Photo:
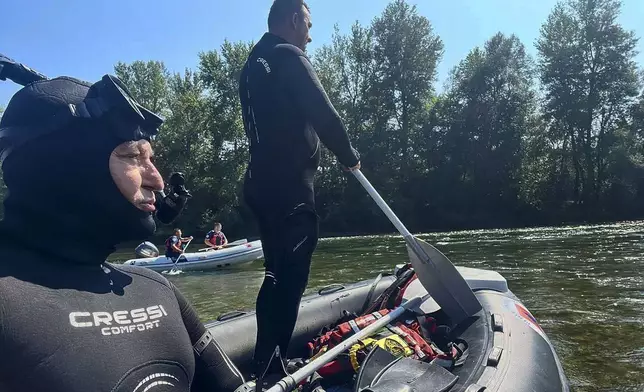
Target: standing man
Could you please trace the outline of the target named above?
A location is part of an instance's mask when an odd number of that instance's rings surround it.
[[[250,143],[250,161],[245,175],[244,196],[258,223],[264,254],[266,273],[256,303],[258,332],[255,353],[255,372],[260,386],[265,375],[279,372],[280,362],[270,360],[277,347],[284,357],[298,316],[300,301],[308,281],[311,259],[318,240],[318,217],[315,210],[314,193],[314,177],[320,161],[320,140],[335,154],[342,165],[350,170],[358,169],[360,165],[358,154],[352,147],[343,123],[330,101],[304,51],[311,40],[309,32],[312,25],[309,6],[303,0],[274,0],[268,16],[268,31],[253,48],[241,74],[239,90],[245,130]]]

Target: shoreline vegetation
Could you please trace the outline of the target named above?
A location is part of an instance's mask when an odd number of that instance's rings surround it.
[[[360,153],[364,173],[412,233],[484,228],[508,228],[625,221],[644,218],[644,72],[635,60],[638,37],[618,24],[621,3],[617,0],[564,0],[556,5],[542,25],[536,42],[522,42],[514,35],[497,33],[473,50],[453,69],[442,93],[436,92],[436,71],[445,46],[428,19],[406,0],[393,0],[368,26],[355,23],[347,33],[337,28],[331,41],[310,55],[321,81],[346,125],[353,143]],[[255,223],[241,196],[248,151],[240,110],[237,79],[253,43],[225,41],[219,49],[199,53],[199,67],[172,75],[159,60],[115,64],[115,70],[142,104],[167,119],[154,143],[158,166],[165,178],[176,169],[186,173],[188,187],[194,195],[180,219],[173,225],[197,237],[218,220],[229,238],[257,238]],[[351,175],[344,172],[325,148],[316,181],[316,199],[322,236],[394,232],[390,223]],[[154,238],[165,238],[173,228],[164,226]],[[526,46],[536,47],[536,57],[527,54]]]

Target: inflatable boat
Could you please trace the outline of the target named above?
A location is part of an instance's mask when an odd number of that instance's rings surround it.
[[[202,252],[184,253],[177,263],[176,268],[185,271],[203,271],[227,268],[247,264],[263,257],[263,251],[261,241],[257,240],[218,250],[211,250]],[[174,267],[173,261],[167,257],[162,255],[160,256],[139,258],[127,260],[124,264],[140,266],[148,268],[158,272],[170,270]],[[146,243],[139,245],[140,247]]]
[[[441,328],[441,321],[445,316],[431,298],[412,314],[404,314],[403,321],[421,317],[434,320],[436,324],[430,335],[443,335],[443,339],[458,343],[451,346],[442,342],[431,342],[431,336],[426,340],[434,346],[452,347],[458,358],[454,361],[424,360],[386,350],[376,345],[362,358],[351,358],[354,369],[344,369],[344,377],[319,376],[324,368],[318,371],[317,385],[309,391],[378,391],[389,392],[393,391],[506,392],[536,391],[541,392],[569,391],[569,386],[559,359],[549,339],[530,312],[509,289],[506,280],[497,272],[472,268],[456,267],[484,307],[476,315],[452,328]],[[396,266],[394,273],[381,274],[373,280],[346,285],[331,285],[303,298],[287,358],[306,362],[312,355],[311,349],[321,337],[342,330],[342,323],[350,325],[349,332],[357,326],[355,317],[374,311],[374,304],[391,295],[404,299],[417,295],[425,289],[417,280],[408,279],[404,287],[399,286],[411,266]],[[224,314],[206,325],[210,332],[249,380],[256,337],[256,321],[254,312],[235,311]]]

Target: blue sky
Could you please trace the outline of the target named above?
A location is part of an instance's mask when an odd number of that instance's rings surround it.
[[[272,0],[186,0],[182,1],[154,0],[65,0],[22,0],[5,2],[0,10],[0,52],[26,64],[50,76],[69,75],[91,81],[98,80],[104,73],[113,73],[113,65],[118,61],[130,62],[136,60],[163,60],[170,71],[182,72],[186,67],[195,68],[199,52],[218,48],[224,39],[249,41],[258,39],[265,30],[267,13]],[[445,54],[439,66],[439,90],[451,69],[475,46],[480,45],[497,31],[517,34],[534,56],[534,41],[538,36],[540,27],[557,1],[551,0],[412,0],[421,14],[429,18],[445,45]],[[313,22],[311,52],[321,45],[330,41],[334,23],[338,23],[342,32],[346,32],[355,20],[367,24],[384,9],[389,0],[309,0],[312,10]],[[635,30],[639,37],[644,37],[644,0],[625,0],[620,22],[628,29]],[[0,105],[5,105],[18,87],[14,83],[0,83]],[[638,61],[644,67],[644,38],[640,43]]]

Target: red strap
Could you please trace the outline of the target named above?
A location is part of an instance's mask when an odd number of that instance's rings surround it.
[[[411,336],[415,344],[417,344],[425,355],[429,356],[432,360],[436,355],[436,354],[429,344],[422,338],[422,336],[412,329],[409,328],[403,324],[399,325],[401,330]]]
[[[341,324],[337,326],[332,330],[308,343],[309,352],[311,356],[315,355],[317,353],[327,344],[330,349],[340,343],[347,338],[353,335],[358,331],[363,329],[389,313],[390,309],[384,309],[379,311],[363,316]]]
[[[320,376],[325,377],[337,374],[348,370],[352,370],[351,365],[347,360],[337,359],[331,362],[330,362],[322,367],[317,371]]]

